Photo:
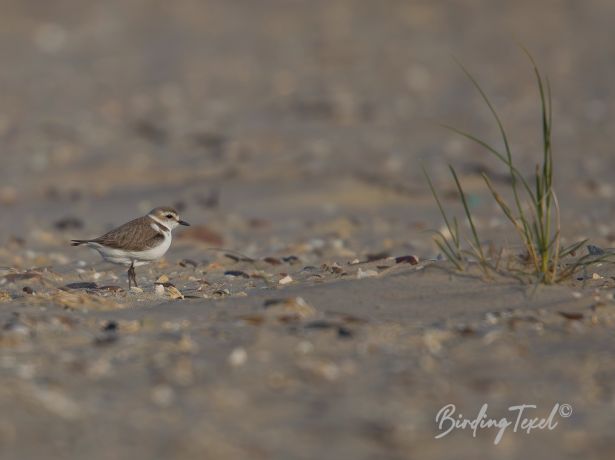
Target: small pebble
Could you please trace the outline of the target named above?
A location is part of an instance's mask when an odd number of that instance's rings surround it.
[[[283,263],[278,259],[273,257],[272,257],[266,257],[262,260],[264,261],[271,265],[279,265]]]
[[[419,262],[419,258],[413,255],[407,255],[405,256],[400,256],[395,258],[395,261],[397,264],[402,263],[408,263],[412,265],[417,265]]]
[[[154,290],[156,295],[159,296],[163,296],[165,292],[165,289],[163,285],[161,284],[155,284],[155,286]]]
[[[314,345],[310,342],[306,340],[299,342],[296,347],[296,351],[302,354],[307,354],[313,351],[314,349]]]
[[[227,270],[229,271],[225,271],[224,274],[225,276],[240,277],[248,279],[250,276],[246,273],[242,271],[238,270]]]
[[[168,407],[175,400],[175,394],[174,389],[167,385],[161,384],[154,387],[151,392],[151,398],[153,402],[159,406],[164,407]]]
[[[378,276],[378,272],[374,270],[362,270],[360,267],[357,272],[357,279],[363,279],[365,278]]]
[[[17,200],[18,195],[17,191],[14,187],[8,186],[2,186],[0,189],[0,204],[6,205],[10,205],[14,204]]]
[[[245,349],[241,347],[237,347],[230,354],[228,360],[230,365],[237,367],[244,365],[247,360],[247,353]]]
[[[190,267],[196,268],[198,265],[198,263],[193,260],[189,259],[183,259],[183,260],[179,262],[179,265],[183,267],[192,266]]]
[[[102,330],[102,331],[107,332],[115,332],[117,331],[119,326],[117,322],[113,320],[109,320],[103,325]]]
[[[162,284],[167,283],[170,281],[168,276],[165,274],[161,275],[160,275],[156,281],[156,283],[158,283]]]
[[[59,220],[54,223],[54,227],[59,230],[63,230],[80,229],[84,227],[83,221],[78,218],[69,216]]]
[[[289,275],[287,275],[280,279],[278,283],[281,285],[285,285],[290,283],[293,282],[293,278]]]

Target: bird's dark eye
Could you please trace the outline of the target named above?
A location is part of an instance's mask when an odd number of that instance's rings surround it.
[[[167,213],[166,218],[170,218],[169,219],[173,218],[173,215],[172,214],[168,214]]]

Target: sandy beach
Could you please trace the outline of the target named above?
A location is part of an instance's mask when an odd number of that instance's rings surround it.
[[[584,240],[603,248],[615,246],[613,171],[615,43],[612,39],[613,2],[596,0],[579,3],[324,0],[198,1],[113,0],[105,2],[3,0],[0,17],[0,440],[1,459],[340,459],[611,458],[615,443],[615,334],[615,266],[597,264],[558,284],[545,286],[502,273],[486,277],[475,265],[461,273],[440,255],[432,233],[444,225],[421,170],[427,168],[451,213],[462,214],[447,164],[458,170],[486,246],[520,252],[520,240],[490,197],[479,174],[487,171],[501,191],[507,188],[505,169],[480,148],[439,126],[447,123],[499,143],[497,127],[453,56],[470,70],[491,97],[507,127],[518,168],[530,176],[540,160],[540,107],[532,67],[517,43],[527,46],[551,83],[553,94],[555,177],[564,243]],[[175,230],[172,247],[162,260],[136,269],[140,289],[128,290],[125,269],[105,263],[94,250],[70,246],[70,239],[95,237],[160,205],[174,206],[192,226]],[[487,419],[512,421],[495,443],[499,428],[455,428],[446,435],[441,409],[454,404],[453,418],[474,420],[486,403]],[[520,405],[527,405],[522,418],[552,423],[530,430],[514,426]]]

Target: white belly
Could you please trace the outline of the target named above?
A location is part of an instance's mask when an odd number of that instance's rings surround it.
[[[98,251],[103,258],[105,260],[111,263],[129,266],[132,264],[136,266],[144,265],[160,258],[167,252],[171,244],[172,238],[169,234],[161,244],[153,248],[142,251],[126,251],[121,249],[109,248],[96,243],[88,243],[88,246]]]

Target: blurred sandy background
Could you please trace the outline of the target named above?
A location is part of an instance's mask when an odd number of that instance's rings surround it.
[[[503,226],[478,179],[480,171],[502,171],[484,152],[437,126],[449,123],[497,142],[497,127],[451,56],[459,58],[486,88],[507,124],[521,170],[531,173],[539,157],[538,98],[531,67],[516,43],[525,44],[550,80],[553,88],[558,189],[567,239],[587,237],[599,245],[612,246],[615,47],[612,30],[615,3],[608,1],[562,2],[273,0],[167,1],[112,0],[103,2],[4,0],[0,1],[0,255],[3,332],[0,336],[0,451],[2,458],[364,458],[475,458],[478,452],[497,458],[608,458],[613,447],[614,371],[610,269],[592,281],[540,290],[533,297],[508,279],[491,283],[398,264],[385,258],[413,254],[423,259],[437,255],[426,229],[441,226],[420,170],[423,163],[443,190],[452,190],[445,165],[452,162],[462,173],[483,229],[497,243],[516,244],[515,235]],[[162,204],[177,206],[198,231],[181,235],[163,263],[142,271],[144,295],[83,293],[84,298],[58,299],[59,288],[74,281],[124,286],[123,272],[100,264],[97,254],[66,247],[69,238],[93,236]],[[546,411],[554,401],[573,403],[576,415],[558,430],[533,435],[507,434],[501,446],[493,447],[490,432],[473,439],[468,431],[436,442],[433,418],[439,407],[456,401],[472,414],[486,401],[501,410],[516,403],[536,403]],[[153,296],[153,281],[162,274],[196,298],[175,302]],[[272,298],[288,299],[295,320],[262,320],[263,306]],[[261,262],[256,266],[207,251],[212,245],[235,249]],[[111,320],[120,330],[107,347],[103,343]],[[560,310],[583,312],[575,321],[561,315]],[[288,273],[294,281],[288,288],[277,282]],[[33,270],[41,276],[10,278]],[[248,277],[224,274],[242,270]],[[40,295],[36,302],[24,286]],[[368,265],[347,265],[356,259]]]

